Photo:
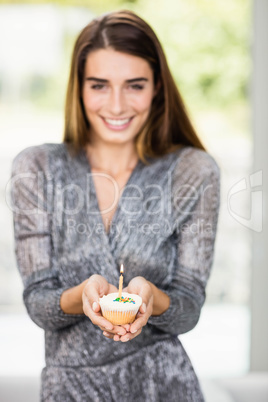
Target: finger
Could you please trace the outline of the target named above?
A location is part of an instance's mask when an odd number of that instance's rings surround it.
[[[130,324],[126,324],[124,325],[121,326],[127,331],[125,332],[129,332],[130,328]]]
[[[89,302],[90,305],[92,306],[94,302],[99,302],[100,294],[99,284],[96,282],[91,282],[89,281],[85,287],[84,290],[84,294]]]
[[[115,331],[118,335],[122,336],[120,335],[125,335],[127,331],[126,330],[123,326],[115,326]]]
[[[113,330],[108,330],[104,327],[99,326],[101,327],[99,328],[103,331],[109,332],[110,334],[115,335],[120,335],[118,336],[124,335],[126,334],[126,330],[123,327],[119,326],[114,326]]]
[[[138,314],[136,320],[131,324],[129,332],[132,334],[134,334],[140,330],[142,329],[142,327],[146,325],[148,320],[148,318],[147,314]]]
[[[103,331],[103,335],[107,338],[112,339],[114,335],[106,331]]]
[[[92,305],[92,308],[95,313],[99,312],[100,310],[100,306],[99,302],[94,301]]]
[[[90,318],[93,324],[98,326],[109,332],[113,332],[114,331],[114,327],[112,323],[111,323],[103,317],[101,315],[93,314]]]
[[[92,289],[92,293],[91,298],[96,296],[97,300],[98,301],[94,300],[91,305],[90,300],[87,295],[85,291],[82,296],[83,302],[83,310],[85,314],[89,317],[93,324],[99,326],[99,327],[103,327],[107,330],[111,331],[114,327],[112,323],[111,323],[102,316],[100,310],[100,306],[98,302],[99,298],[98,293],[94,285],[89,287]]]
[[[131,338],[129,334],[128,335],[122,336],[120,339],[120,341],[124,343],[124,342],[128,342],[130,339]]]
[[[82,295],[83,306],[83,310],[86,315],[90,316],[90,315],[92,311],[96,313],[98,313],[100,310],[99,299],[98,293],[94,287],[92,286],[91,285],[92,290],[93,300],[91,295],[91,297],[88,297],[88,295],[84,290],[84,293]]]
[[[140,334],[142,331],[141,327],[135,334],[127,333],[126,335],[122,336],[121,335],[120,341],[123,342],[127,342],[133,339],[139,335],[140,335]]]
[[[100,327],[104,327],[105,329],[110,331],[113,330],[114,327],[112,323],[111,323],[102,316],[100,312],[96,313],[94,311],[90,305],[89,301],[86,296],[84,297],[83,298],[83,308],[85,315],[87,315],[94,325],[96,325]]]
[[[142,314],[145,314],[147,309],[146,304],[143,302],[139,310]]]

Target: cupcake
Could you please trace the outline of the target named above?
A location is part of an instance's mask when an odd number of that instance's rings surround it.
[[[138,311],[142,303],[141,297],[135,294],[131,294],[123,292],[121,298],[119,298],[118,293],[113,293],[106,295],[99,299],[99,302],[103,316],[114,325],[121,325],[128,324],[132,323],[135,319]]]

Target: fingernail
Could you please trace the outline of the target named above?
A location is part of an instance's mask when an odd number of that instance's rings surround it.
[[[143,302],[142,307],[145,314],[146,311],[146,304],[144,303]]]
[[[138,330],[136,328],[135,330],[131,330],[132,335],[133,334],[137,332]]]
[[[94,302],[92,306],[93,310],[96,311],[98,307],[97,302]]]

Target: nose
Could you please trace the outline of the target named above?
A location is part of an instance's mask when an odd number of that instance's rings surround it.
[[[109,102],[109,110],[111,114],[116,115],[120,115],[124,113],[125,111],[126,106],[126,102],[124,94],[122,89],[118,88],[113,88],[110,93]]]

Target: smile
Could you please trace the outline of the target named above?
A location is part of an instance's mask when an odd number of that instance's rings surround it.
[[[106,122],[111,125],[116,126],[122,126],[128,123],[131,119],[132,118],[118,119],[114,119],[104,118],[105,122]]]

